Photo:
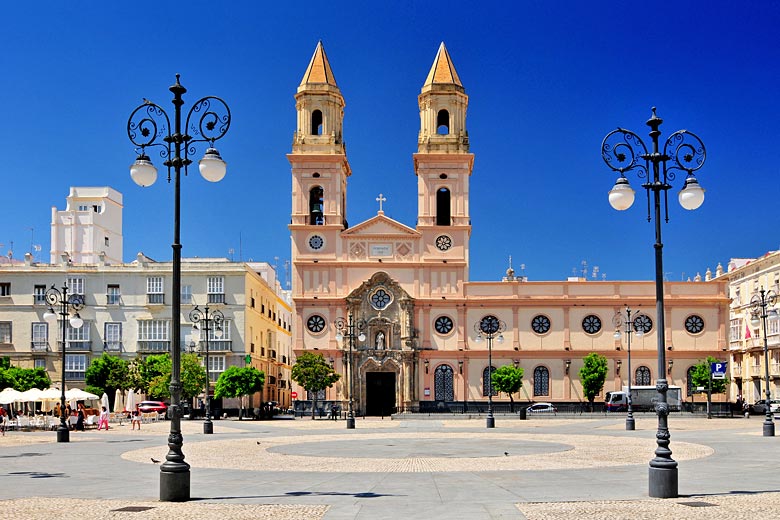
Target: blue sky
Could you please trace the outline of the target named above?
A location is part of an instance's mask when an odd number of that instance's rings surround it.
[[[663,225],[664,267],[668,280],[686,279],[735,257],[755,257],[780,247],[777,219],[780,93],[780,2],[768,2],[634,2],[364,2],[190,2],[134,2],[130,3],[14,2],[5,6],[0,58],[3,98],[3,203],[0,207],[0,242],[19,259],[33,243],[42,245],[41,260],[48,262],[50,207],[64,208],[69,186],[111,186],[124,194],[124,257],[130,262],[139,250],[158,261],[171,259],[173,190],[163,181],[143,190],[132,183],[127,169],[136,156],[126,133],[127,118],[144,97],[169,108],[175,73],[181,73],[187,105],[208,94],[222,97],[230,105],[234,123],[218,147],[229,166],[222,183],[209,184],[196,173],[182,180],[182,239],[184,256],[220,256],[282,263],[289,258],[290,168],[286,158],[295,128],[294,93],[318,41],[322,40],[346,102],[344,133],[353,174],[348,185],[348,216],[351,226],[376,214],[378,192],[386,195],[385,214],[412,227],[416,217],[416,181],[412,162],[419,126],[417,96],[441,41],[445,42],[470,99],[467,122],[475,164],[471,182],[471,280],[497,280],[506,268],[509,255],[531,280],[563,280],[587,262],[589,278],[595,265],[608,280],[653,279],[654,226],[647,222],[644,192],[630,210],[616,213],[606,202],[616,177],[600,159],[602,137],[620,125],[650,141],[645,124],[653,105],[664,120],[662,138],[683,127],[699,135],[707,147],[707,161],[696,177],[707,192],[703,207],[691,213],[681,209],[676,200],[682,177],[670,193],[670,222]]]

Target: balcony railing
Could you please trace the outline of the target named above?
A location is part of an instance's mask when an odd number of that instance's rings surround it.
[[[170,341],[147,341],[139,340],[137,343],[137,348],[138,352],[147,353],[155,353],[170,352]]]
[[[223,293],[209,293],[207,297],[208,297],[208,302],[209,304],[220,303],[224,303],[225,301],[225,294]]]
[[[104,351],[109,352],[121,352],[122,350],[122,342],[120,341],[108,341],[104,342]]]
[[[232,340],[209,340],[209,352],[232,352]]]
[[[34,352],[45,352],[49,351],[49,345],[47,341],[35,341],[31,342],[31,351]]]
[[[150,304],[160,304],[160,305],[164,304],[164,293],[148,293],[147,296],[147,303]]]
[[[69,352],[76,351],[91,351],[91,341],[78,341],[68,340],[66,346],[65,350]],[[60,352],[62,350],[62,343],[61,339],[58,343]]]
[[[85,371],[66,371],[65,374],[65,379],[71,381],[81,381],[85,380]]]

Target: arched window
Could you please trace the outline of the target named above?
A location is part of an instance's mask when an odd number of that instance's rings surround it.
[[[449,135],[449,128],[450,124],[449,119],[449,114],[447,110],[442,109],[438,112],[437,117],[436,129],[437,134],[442,135]]]
[[[448,365],[440,365],[435,369],[434,376],[434,399],[438,401],[454,401],[453,369]]]
[[[319,186],[314,186],[310,191],[309,201],[310,213],[310,225],[324,225],[323,204],[324,190]]]
[[[321,110],[314,110],[311,115],[311,129],[313,135],[322,135],[323,131],[323,118]]]
[[[436,194],[436,226],[449,226],[451,223],[451,215],[450,192],[448,189],[443,187],[438,190]]]
[[[534,387],[534,396],[549,396],[549,370],[543,366],[539,366],[534,369],[534,377],[533,381]]]
[[[647,386],[651,385],[651,373],[649,368],[645,366],[641,366],[636,369],[635,374],[635,385],[640,386]]]
[[[499,395],[495,388],[491,386],[492,380],[490,376],[491,373],[496,371],[496,367],[486,367],[483,371],[483,396],[493,395],[494,396]],[[492,394],[490,393],[492,389]]]
[[[688,368],[686,375],[687,375],[687,396],[692,396],[695,389],[693,383],[693,374],[695,370],[695,365]]]

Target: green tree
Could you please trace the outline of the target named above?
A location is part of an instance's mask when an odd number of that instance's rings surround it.
[[[261,391],[265,381],[265,377],[264,373],[251,366],[247,367],[230,366],[219,377],[215,385],[214,398],[239,398]],[[239,420],[241,420],[243,413],[243,401],[240,399],[240,407]]]
[[[580,379],[583,389],[583,393],[588,400],[591,413],[593,410],[593,403],[596,396],[600,393],[603,388],[608,370],[607,358],[594,352],[592,352],[583,358],[583,365],[579,372]]]
[[[340,374],[335,373],[332,367],[325,360],[321,354],[315,354],[311,352],[303,352],[297,359],[291,370],[291,378],[302,387],[313,395],[312,412],[312,420],[315,416],[316,402],[316,394],[320,391],[332,387],[334,383],[340,379]]]
[[[6,368],[0,368],[0,390],[7,388],[15,388],[16,384],[16,380],[11,370]]]
[[[143,375],[144,380],[148,386],[147,394],[158,399],[170,399],[170,384],[172,367],[170,354],[148,356],[140,371]],[[181,399],[191,399],[204,391],[207,380],[205,370],[196,354],[185,353],[181,355],[181,363],[180,378],[182,386]],[[144,387],[139,384],[139,388]]]
[[[51,379],[44,368],[33,368],[31,369],[15,367],[10,367],[5,372],[15,381],[14,388],[19,391],[25,391],[34,388],[43,390],[51,387]]]
[[[524,369],[513,365],[505,365],[500,367],[492,373],[492,386],[499,392],[506,393],[510,399],[510,411],[514,413],[514,405],[513,394],[518,392],[522,387],[523,383],[522,380],[524,373]]]
[[[99,396],[106,393],[111,401],[114,397],[116,389],[125,390],[129,388],[130,383],[128,362],[120,357],[104,353],[101,357],[93,359],[85,373],[86,391]]]

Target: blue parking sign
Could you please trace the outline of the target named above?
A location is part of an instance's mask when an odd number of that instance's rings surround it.
[[[725,379],[726,373],[727,362],[711,362],[711,373],[713,379]]]

